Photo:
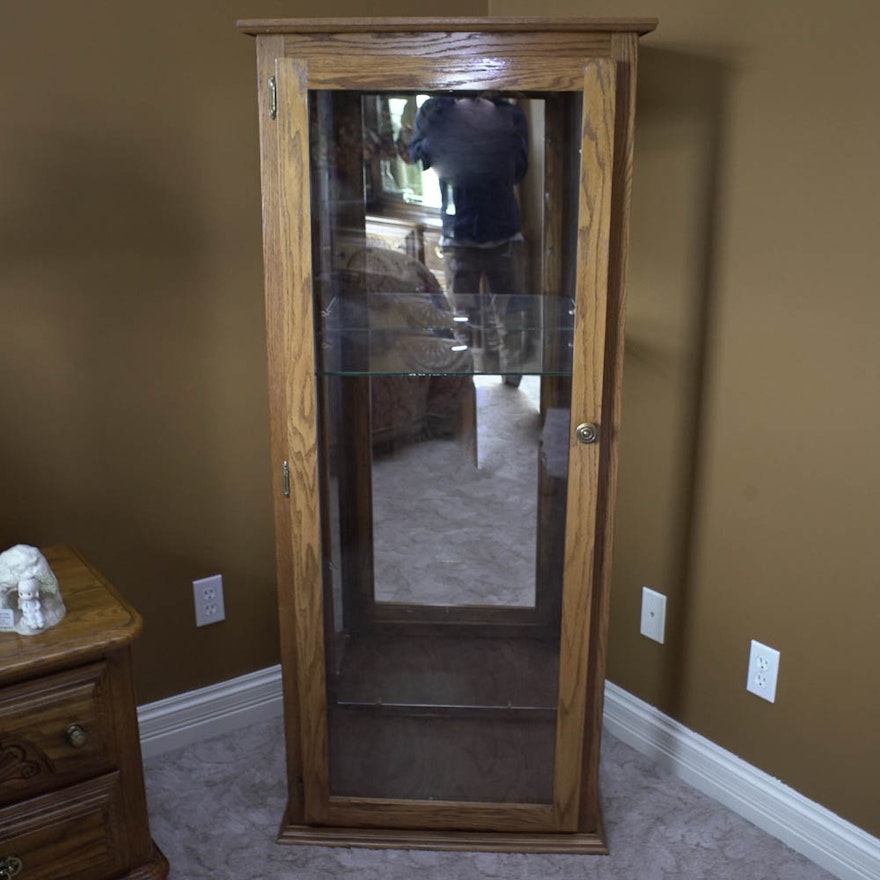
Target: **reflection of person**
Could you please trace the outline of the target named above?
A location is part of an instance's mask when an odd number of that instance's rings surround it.
[[[499,97],[433,97],[420,106],[410,147],[411,157],[436,170],[441,184],[442,241],[448,291],[452,295],[457,316],[467,319],[468,325],[483,328],[484,371],[503,370],[507,384],[518,385],[520,376],[514,372],[523,352],[513,350],[512,340],[521,336],[507,333],[507,327],[524,307],[523,239],[515,187],[525,176],[528,163],[528,131],[525,115],[519,107]],[[482,310],[481,282],[489,294]]]

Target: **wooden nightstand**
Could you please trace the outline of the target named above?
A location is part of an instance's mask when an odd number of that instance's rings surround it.
[[[0,632],[0,877],[17,876],[25,880],[148,880],[167,877],[169,864],[150,838],[129,647],[143,626],[140,616],[95,569],[70,547],[58,546],[42,550],[58,579],[68,614],[58,625],[34,637]]]

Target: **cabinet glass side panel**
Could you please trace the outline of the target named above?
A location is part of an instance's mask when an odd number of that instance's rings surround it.
[[[495,803],[552,804],[560,656],[559,645],[570,417],[577,194],[577,142],[565,128],[580,121],[580,96],[506,96],[387,94],[336,91],[310,93],[315,303],[323,513],[330,793],[334,796]],[[469,217],[472,240],[451,217]]]

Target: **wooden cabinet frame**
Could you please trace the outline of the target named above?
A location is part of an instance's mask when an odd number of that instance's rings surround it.
[[[281,841],[353,845],[605,852],[597,782],[609,596],[609,575],[616,476],[637,39],[654,28],[655,21],[488,19],[357,19],[239,22],[240,30],[256,36],[261,140],[266,304],[275,501],[280,627],[287,727],[288,805],[280,836]],[[446,90],[459,88],[583,93],[578,204],[575,341],[571,407],[573,423],[587,421],[600,425],[599,443],[570,442],[553,804],[497,804],[333,797],[329,786],[321,511],[315,370],[309,148],[309,90]],[[543,283],[558,286],[552,263],[547,263]],[[558,218],[549,218],[547,235],[561,235]]]

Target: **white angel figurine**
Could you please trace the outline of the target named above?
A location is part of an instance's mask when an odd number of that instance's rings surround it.
[[[67,614],[56,577],[45,558],[37,548],[26,545],[16,545],[0,554],[0,618],[3,624],[0,629],[13,630],[24,635],[36,634],[56,624]]]

